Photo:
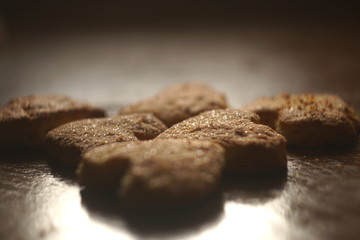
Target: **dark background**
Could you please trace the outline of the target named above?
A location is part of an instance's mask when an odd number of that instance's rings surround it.
[[[358,90],[359,71],[359,5],[354,1],[208,1],[48,1],[43,0],[27,1],[5,1],[0,2],[0,44],[1,103],[5,103],[12,96],[34,93],[61,93],[98,103],[127,103],[137,100],[141,96],[149,96],[171,83],[185,81],[199,81],[206,82],[225,92],[235,107],[262,95],[272,95],[281,92],[334,92],[353,102],[351,93],[342,93],[339,84],[352,84]]]
[[[214,24],[218,28],[220,24],[229,25],[264,24],[262,25],[277,24],[285,25],[298,24],[319,24],[355,24],[359,18],[357,1],[312,1],[308,0],[300,1],[295,0],[289,1],[262,1],[258,0],[228,1],[152,1],[111,1],[59,0],[55,1],[37,0],[32,1],[16,0],[5,0],[1,2],[2,14],[9,26],[10,32],[24,32],[35,34],[41,31],[49,31],[56,32],[62,30],[68,31],[81,29],[88,30],[94,30],[111,28],[157,26],[165,27],[171,25],[188,25],[197,24],[210,25]]]

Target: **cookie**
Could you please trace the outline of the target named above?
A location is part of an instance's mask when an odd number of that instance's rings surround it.
[[[88,104],[76,101],[64,96],[46,95],[31,95],[29,96],[20,97],[10,100],[0,111],[0,133],[1,131],[0,142],[0,146],[40,146],[44,144],[45,140],[45,136],[48,131],[62,124],[84,118],[104,117],[105,113],[102,109],[94,107]]]
[[[96,148],[93,149],[84,154],[84,159],[79,167],[78,172],[80,184],[90,186],[95,186],[103,188],[109,186],[117,186],[119,189],[118,195],[122,205],[129,207],[141,208],[156,207],[154,208],[175,207],[190,204],[198,201],[204,198],[213,192],[218,185],[224,164],[224,150],[220,145],[207,141],[192,141],[180,139],[161,139],[148,141],[125,143],[117,143]]]
[[[149,112],[153,113],[168,126],[170,126],[176,123],[205,111],[215,109],[220,109],[227,108],[228,105],[224,95],[214,90],[205,84],[186,83],[184,84],[178,84],[168,88],[156,95],[148,99],[146,99],[131,105],[124,108],[119,111],[119,114],[141,112]]]
[[[238,110],[228,110],[214,110],[202,113],[197,116],[190,118],[171,127],[159,135],[157,139],[171,138],[197,140],[209,140],[218,143],[224,147],[226,151],[226,159],[225,170],[229,172],[236,172],[249,173],[264,172],[281,171],[287,169],[286,148],[286,139],[269,127],[257,123],[259,119],[257,115]]]
[[[166,126],[152,114],[148,113],[141,114],[134,114],[124,115],[114,118],[87,119],[71,122],[60,126],[52,130],[47,134],[46,138],[48,150],[53,156],[53,157],[70,166],[76,166],[79,162],[81,158],[81,154],[85,151],[97,146],[103,145],[116,142],[133,141],[143,140],[155,138],[159,134],[166,129]]]
[[[267,98],[263,98],[252,103],[242,108],[259,114],[261,123],[267,124],[286,137],[289,146],[318,147],[351,145],[357,141],[360,130],[360,123],[359,118],[355,113],[353,109],[347,105],[347,103],[340,98],[334,95],[324,94],[303,94],[295,95],[283,94],[277,97]]]
[[[278,97],[272,97],[268,98],[264,97],[258,99],[253,102],[242,107],[241,106],[241,110],[254,112],[259,115],[261,124],[267,125],[274,129],[276,129],[275,125],[278,119],[280,109],[282,108],[286,101],[287,95],[282,95]]]

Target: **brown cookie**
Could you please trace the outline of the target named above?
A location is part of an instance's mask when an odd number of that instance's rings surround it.
[[[134,114],[124,115],[114,118],[87,119],[71,122],[60,126],[50,131],[46,136],[47,146],[52,155],[67,165],[76,166],[80,160],[83,152],[97,146],[118,142],[144,140],[155,138],[159,134],[166,129],[166,126],[152,114],[148,113],[141,114]]]
[[[310,147],[321,146],[340,146],[352,144],[356,142],[360,131],[360,122],[358,117],[352,108],[348,106],[346,102],[334,95],[324,94],[305,94],[295,95],[283,94],[277,97],[267,98],[262,98],[242,108],[259,114],[262,123],[267,124],[286,137],[289,146],[306,146]]]
[[[248,112],[226,109],[228,110],[214,110],[202,113],[197,116],[190,118],[171,127],[158,136],[157,139],[172,138],[178,138],[205,140],[211,140],[222,145],[226,151],[226,163],[225,170],[231,172],[266,172],[282,170],[286,170],[287,166],[286,151],[285,146],[286,142],[285,138],[267,126],[255,123],[259,120],[257,115],[254,115]]]
[[[160,207],[160,208],[177,206],[189,204],[204,198],[213,192],[218,185],[224,163],[224,150],[220,145],[207,141],[192,141],[180,139],[161,139],[139,142],[119,143],[98,147],[89,151],[84,154],[84,159],[78,169],[78,173],[80,184],[88,186],[105,187],[119,187],[119,197],[122,204],[126,206],[139,208],[148,207]]]
[[[170,126],[176,123],[205,111],[215,109],[222,109],[227,107],[228,105],[224,95],[214,90],[205,84],[186,83],[184,84],[178,84],[166,89],[154,96],[131,105],[124,108],[119,111],[119,114],[139,112],[151,112],[153,113],[168,126]]]
[[[36,146],[43,145],[45,141],[45,136],[48,131],[62,124],[84,118],[104,117],[105,113],[102,109],[94,107],[88,104],[76,101],[64,96],[42,95],[31,95],[29,96],[20,97],[10,100],[0,111],[0,133],[1,131],[0,142],[0,146]]]
[[[281,95],[278,97],[272,97],[268,98],[264,97],[258,99],[253,102],[242,107],[241,106],[241,110],[250,111],[254,112],[259,115],[260,119],[260,123],[263,124],[267,125],[275,129],[275,125],[278,119],[278,115],[280,110],[283,106],[285,102],[288,95]]]

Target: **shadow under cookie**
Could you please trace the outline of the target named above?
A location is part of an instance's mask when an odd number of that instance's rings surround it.
[[[100,219],[107,222],[109,225],[117,228],[125,225],[128,230],[140,238],[149,237],[162,237],[164,238],[188,233],[195,232],[207,225],[210,225],[220,220],[223,213],[223,208],[224,204],[220,192],[216,192],[204,200],[190,206],[164,210],[152,209],[143,210],[137,209],[128,209],[120,205],[115,195],[109,192],[104,192],[101,194],[97,191],[89,189],[83,189],[81,192],[82,203],[89,213],[92,218]]]

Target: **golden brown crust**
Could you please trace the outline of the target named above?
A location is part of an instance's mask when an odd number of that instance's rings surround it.
[[[335,95],[325,94],[311,94],[289,95],[284,94],[277,97],[271,98],[263,98],[245,106],[245,109],[254,111],[260,115],[261,122],[270,126],[286,137],[289,146],[339,146],[352,144],[357,141],[357,136],[360,132],[360,122],[358,117],[352,108],[347,105],[344,101]],[[270,115],[274,116],[270,122],[268,120]]]
[[[53,156],[68,165],[74,166],[77,165],[83,152],[94,147],[116,142],[133,141],[143,140],[155,138],[159,134],[167,128],[163,123],[150,113],[145,114],[134,114],[124,115],[114,118],[87,119],[71,122],[60,126],[50,131],[46,137],[48,149]]]
[[[285,152],[285,138],[267,126],[254,123],[248,119],[254,119],[257,123],[258,117],[239,110],[212,110],[186,120],[171,127],[158,136],[157,139],[169,138],[182,139],[182,138],[194,140],[210,140],[220,144],[226,148],[226,170],[232,172],[261,172],[282,170],[286,169],[287,163]]]
[[[228,105],[224,95],[214,90],[205,84],[186,83],[184,84],[178,84],[168,88],[151,98],[140,101],[124,108],[119,111],[119,114],[139,112],[151,112],[153,113],[168,126],[170,126],[176,123],[205,111],[215,109],[220,109],[227,108]]]
[[[190,204],[204,198],[215,190],[218,185],[224,164],[224,150],[220,145],[207,141],[193,141],[173,139],[161,139],[137,142],[116,143],[95,148],[87,152],[83,156],[83,160],[78,169],[79,184],[87,186],[101,188],[119,188],[119,197],[122,204],[128,207],[144,208],[145,207],[155,207],[159,208],[179,206]]]
[[[34,146],[43,145],[45,136],[48,131],[62,124],[84,118],[103,117],[105,116],[105,111],[99,108],[94,107],[86,103],[75,101],[70,98],[65,96],[45,95],[31,95],[29,96],[20,97],[10,100],[0,111],[0,129],[1,133],[0,141],[0,145],[5,146]]]

